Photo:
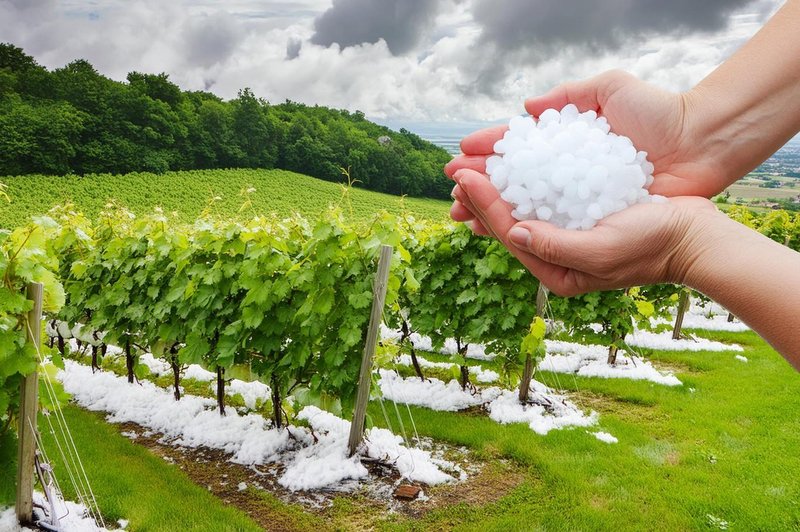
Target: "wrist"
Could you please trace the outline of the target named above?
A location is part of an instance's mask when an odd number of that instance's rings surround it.
[[[683,111],[683,140],[687,153],[702,154],[702,158],[717,161],[722,160],[731,143],[730,128],[736,128],[735,121],[736,117],[735,112],[727,108],[725,91],[719,91],[714,84],[705,80],[689,90],[680,94]]]
[[[689,206],[682,208],[677,216],[675,243],[670,250],[667,272],[669,282],[685,285],[703,291],[709,280],[713,278],[716,267],[722,254],[720,247],[730,240],[730,233],[736,230],[736,223],[715,208],[698,208]]]

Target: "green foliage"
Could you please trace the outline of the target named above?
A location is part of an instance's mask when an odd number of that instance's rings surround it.
[[[35,371],[37,366],[37,355],[35,346],[27,341],[28,325],[26,314],[33,306],[33,302],[27,299],[25,291],[30,282],[39,282],[44,284],[43,311],[56,313],[64,303],[64,291],[56,276],[58,264],[50,244],[50,239],[57,226],[51,219],[42,218],[13,231],[0,231],[0,329],[0,432],[4,431],[12,422],[19,405],[19,387],[23,377]],[[46,350],[43,345],[42,352]]]
[[[340,167],[351,167],[356,185],[376,191],[447,199],[450,187],[441,167],[451,159],[446,151],[406,131],[395,132],[366,120],[362,114],[288,102],[274,106],[244,88],[233,101],[225,102],[210,93],[182,91],[163,74],[129,73],[125,84],[101,76],[87,61],[77,60],[50,72],[11,44],[0,45],[0,153],[0,175],[35,174],[77,174],[147,172],[220,168],[282,168],[341,183]]]
[[[489,327],[489,321],[482,315],[478,289],[479,277],[475,266],[478,260],[484,256],[488,240],[474,236],[469,229],[462,225],[454,228],[449,226],[435,226],[419,235],[417,245],[413,250],[415,270],[414,274],[421,287],[411,299],[412,309],[411,321],[420,333],[431,337],[435,350],[441,349],[448,338],[456,339],[457,351],[453,356],[453,362],[463,367],[466,363],[464,358],[469,343],[480,342]],[[462,386],[467,384],[462,380]]]
[[[535,296],[538,284],[514,257],[497,241],[476,236],[465,226],[434,226],[416,231],[409,246],[412,259],[414,280],[419,283],[419,289],[408,294],[403,302],[406,315],[417,331],[432,338],[434,347],[439,350],[448,338],[456,339],[457,353],[453,355],[453,362],[463,367],[465,363],[465,356],[469,343],[482,343],[495,352],[516,361],[520,358],[519,352],[522,339],[535,313]],[[462,385],[466,384],[466,375],[462,367],[461,374]]]
[[[520,363],[524,363],[529,356],[532,360],[541,360],[545,355],[545,345],[546,323],[542,317],[536,316],[531,323],[528,333],[523,339],[521,343],[520,354]]]
[[[789,245],[796,232],[791,214],[789,212],[781,210],[773,210],[768,212],[759,220],[758,229],[761,233],[773,240],[782,244]]]
[[[79,321],[96,330],[106,331],[111,342],[142,347],[173,362],[201,364],[210,368],[230,368],[235,364],[246,364],[282,398],[300,386],[314,396],[330,395],[348,404],[354,394],[372,299],[372,285],[381,243],[396,246],[395,265],[388,282],[387,304],[394,305],[411,256],[402,246],[396,217],[385,213],[375,216],[369,225],[348,223],[338,210],[331,210],[312,225],[298,216],[285,220],[257,217],[246,223],[203,217],[190,226],[170,221],[161,211],[139,219],[123,209],[108,209],[94,228],[87,225],[86,219],[68,208],[55,209],[51,215],[60,220],[62,231],[53,238],[64,257],[73,261],[61,268],[70,299],[61,316],[72,323]]]
[[[755,226],[756,215],[749,208],[738,205],[732,205],[726,214],[732,219],[748,227],[754,228]]]
[[[637,327],[648,330],[651,326],[649,319],[656,316],[656,305],[646,299],[638,286],[630,289],[594,292],[568,298],[558,297],[551,297],[550,301],[553,314],[557,319],[562,320],[571,333],[583,337],[595,333],[590,326],[598,323],[601,327],[600,335],[608,346],[621,347],[627,335]]]

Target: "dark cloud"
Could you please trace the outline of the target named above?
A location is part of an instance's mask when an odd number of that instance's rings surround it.
[[[296,37],[292,37],[288,39],[286,49],[286,59],[290,60],[294,59],[298,57],[302,46],[302,40]]]
[[[343,48],[364,43],[374,43],[381,39],[385,40],[392,54],[399,55],[411,50],[420,40],[423,35],[433,24],[440,5],[440,0],[333,0],[333,6],[315,20],[315,32],[311,39],[314,44],[329,46],[336,43]]]
[[[606,49],[616,49],[631,38],[652,34],[673,34],[677,33],[718,30],[725,27],[732,12],[748,4],[751,0],[606,0],[601,2],[590,0],[555,1],[551,0],[508,0],[501,5],[495,0],[476,0],[474,7],[474,19],[482,28],[482,41],[496,45],[501,49],[517,49],[529,46],[542,46],[548,48],[575,45],[595,46]]]
[[[51,8],[56,7],[56,2],[53,0],[4,0],[8,3],[13,7],[20,10],[24,10],[39,9],[43,7],[47,8]]]
[[[535,65],[568,49],[585,49],[590,54],[598,54],[631,45],[636,46],[638,40],[656,35],[679,35],[720,30],[728,25],[730,14],[749,4],[766,4],[760,0],[711,0],[605,0],[601,2],[589,0],[507,0],[499,6],[497,0],[474,0],[472,16],[482,31],[478,44],[474,47],[471,65],[482,65],[475,70],[474,82],[466,92],[494,95],[501,80],[508,76],[513,65]]]
[[[207,16],[199,20],[191,21],[185,31],[185,37],[186,55],[188,63],[195,66],[209,67],[222,62],[231,56],[243,37],[242,29],[231,16],[223,14],[218,14],[211,16]]]

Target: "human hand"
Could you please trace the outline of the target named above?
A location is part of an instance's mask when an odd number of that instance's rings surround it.
[[[712,150],[704,149],[700,131],[694,126],[702,112],[692,108],[693,95],[673,93],[661,90],[622,71],[610,71],[590,79],[561,85],[541,96],[525,101],[526,111],[536,118],[547,108],[561,109],[568,103],[574,103],[581,112],[593,110],[606,117],[615,133],[629,137],[638,150],[644,150],[655,167],[653,183],[650,188],[651,193],[667,196],[698,196],[709,197],[720,192],[729,184],[730,178],[714,160]],[[498,126],[476,132],[466,137],[461,144],[463,153],[445,166],[445,173],[452,178],[457,169],[466,168],[485,173],[485,160],[493,154],[494,143],[502,137],[508,127]]]
[[[474,215],[473,229],[499,239],[535,277],[556,294],[566,296],[588,292],[664,282],[684,283],[688,271],[694,267],[696,259],[712,246],[708,240],[713,232],[706,230],[720,217],[727,220],[707,199],[696,197],[676,197],[666,204],[638,204],[605,218],[589,231],[565,230],[543,221],[517,222],[511,215],[512,207],[500,198],[499,193],[483,174],[470,169],[460,169],[453,175],[457,183],[453,193],[464,213],[455,213],[455,218]]]

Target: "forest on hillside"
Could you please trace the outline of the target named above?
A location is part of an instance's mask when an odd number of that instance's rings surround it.
[[[367,120],[361,111],[352,112],[290,102],[273,105],[244,87],[235,99],[226,101],[206,91],[183,91],[164,74],[130,72],[125,83],[102,76],[88,61],[78,59],[61,68],[48,70],[17,46],[0,43],[0,175],[123,173],[142,171],[161,173],[172,170],[231,168],[281,168],[336,182],[351,181],[357,186],[381,192],[448,199],[451,186],[441,169],[450,158],[446,151],[402,128],[398,133]]]

